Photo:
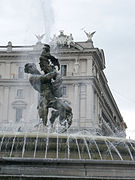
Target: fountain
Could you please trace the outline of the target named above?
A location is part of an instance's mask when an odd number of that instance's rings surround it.
[[[4,177],[4,176],[13,178],[20,177],[25,178],[32,177],[34,178],[39,177],[43,178],[47,177],[72,178],[89,178],[91,177],[99,179],[102,178],[106,179],[109,177],[117,178],[122,177],[126,178],[130,176],[130,179],[134,178],[134,173],[129,174],[134,167],[135,161],[135,143],[133,140],[129,140],[120,138],[112,137],[92,136],[88,135],[57,133],[23,133],[17,132],[19,133],[12,133],[0,134],[0,166],[2,167],[0,171],[0,176]],[[94,172],[90,175],[89,170],[90,172],[94,169],[98,172],[95,175]],[[102,169],[103,173],[99,169],[97,171],[96,167]],[[28,165],[31,170],[30,172],[27,168]],[[80,175],[80,168],[82,173]],[[122,174],[126,171],[125,175]],[[105,169],[108,168],[108,171]]]
[[[35,126],[36,131],[23,131],[22,133],[20,128],[16,132],[4,131],[0,133],[0,179],[73,179],[135,179],[135,141],[133,140],[112,136],[103,136],[99,133],[92,134],[92,131],[85,130],[81,131],[70,131],[70,128],[73,122],[73,116],[72,109],[67,101],[63,100],[61,91],[62,79],[60,75],[56,70],[61,68],[58,59],[50,54],[50,45],[45,44],[39,59],[40,68],[43,73],[39,71],[34,63],[26,63],[24,69],[25,73],[30,74],[29,81],[31,85],[39,94],[39,100],[37,108],[39,116],[41,121]],[[67,45],[69,49],[73,42],[70,34]],[[108,125],[111,132],[111,129],[107,122],[103,123],[108,127]],[[90,37],[88,43],[92,44]],[[60,35],[64,36],[62,31]],[[41,130],[44,126],[46,129]],[[75,72],[77,72],[76,68]]]

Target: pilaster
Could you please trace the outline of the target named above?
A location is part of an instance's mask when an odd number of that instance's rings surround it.
[[[94,91],[91,83],[88,83],[87,86],[87,93],[86,106],[87,110],[86,113],[86,117],[87,127],[89,128],[90,127],[91,129],[94,123]]]
[[[6,63],[5,66],[6,66],[5,71],[5,77],[6,79],[10,79],[10,63]]]
[[[3,103],[3,115],[2,113],[3,118],[2,118],[4,122],[8,122],[8,112],[9,108],[8,110],[9,106],[9,88],[7,85],[5,88],[4,86],[4,90]]]
[[[80,115],[79,108],[80,110],[79,103],[79,84],[77,83],[78,84],[74,84],[74,91],[73,95],[74,93],[73,107],[73,116],[74,120],[73,125],[78,127],[79,129],[80,124],[79,120],[80,118],[79,113]]]
[[[92,76],[92,57],[89,57],[87,60],[87,76]]]

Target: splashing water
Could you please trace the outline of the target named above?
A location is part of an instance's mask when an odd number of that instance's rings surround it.
[[[43,158],[47,159],[50,158],[57,159],[61,159],[64,155],[64,159],[86,159],[91,160],[95,159],[104,160],[118,160],[118,156],[121,161],[127,160],[134,161],[135,157],[135,143],[125,139],[110,137],[105,137],[93,136],[73,134],[66,134],[50,133],[50,127],[48,127],[48,131],[45,135],[45,133],[38,132],[34,133],[23,133],[19,132],[14,134],[15,133],[11,133],[4,135],[5,134],[0,134],[0,157],[10,157],[8,158],[15,157],[19,158],[18,157],[22,158],[26,157],[33,158]],[[109,156],[106,156],[106,152],[109,152]],[[38,156],[37,153],[37,149],[38,151]]]

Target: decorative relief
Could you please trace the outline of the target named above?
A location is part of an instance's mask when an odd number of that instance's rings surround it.
[[[74,73],[75,75],[79,74],[80,64],[77,60],[74,64]]]
[[[27,103],[21,100],[17,100],[12,103],[12,107],[15,108],[19,107],[25,109],[27,105]]]
[[[64,34],[64,31],[60,31],[60,35],[58,36],[54,35],[50,43],[50,46],[54,49],[58,48],[56,47],[61,47],[61,48],[65,46],[67,46],[69,49],[73,43],[74,45],[73,37],[71,33],[69,36]]]

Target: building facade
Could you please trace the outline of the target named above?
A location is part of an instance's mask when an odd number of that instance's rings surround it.
[[[119,136],[125,136],[125,132],[126,126],[108,85],[107,80],[103,71],[105,68],[105,59],[103,50],[94,47],[92,40],[88,39],[88,41],[82,42],[74,42],[71,34],[68,36],[61,32],[59,36],[55,36],[50,44],[53,55],[59,59],[61,66],[60,72],[63,77],[63,99],[69,103],[73,110],[73,122],[70,131],[89,131],[96,134],[106,135],[110,136],[114,135]],[[32,124],[38,123],[39,119],[37,110],[38,98],[38,94],[30,85],[29,80],[29,75],[24,73],[24,65],[29,62],[34,62],[38,67],[40,53],[41,53],[43,44],[38,41],[37,45],[29,46],[14,46],[9,41],[7,46],[0,46],[0,114],[1,130],[5,130],[9,128],[19,128],[25,126],[32,127]]]

